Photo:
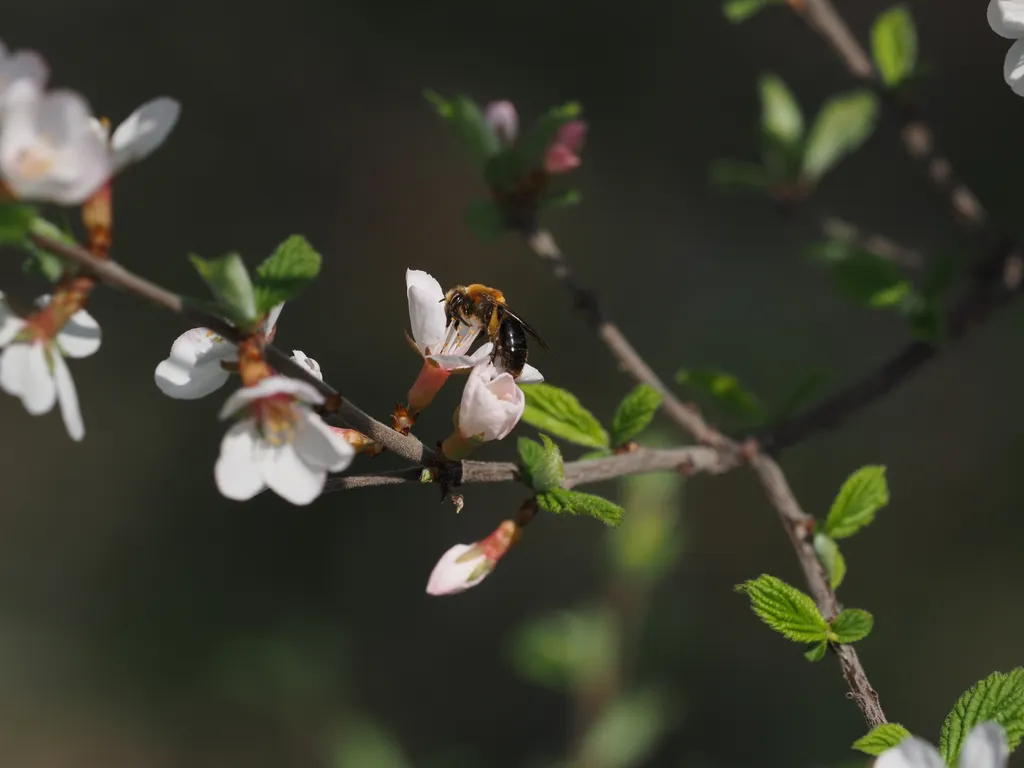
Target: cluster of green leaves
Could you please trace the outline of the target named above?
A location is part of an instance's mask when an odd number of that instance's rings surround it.
[[[847,569],[845,560],[840,551],[837,541],[851,536],[873,521],[878,510],[889,503],[889,492],[885,476],[885,466],[869,465],[859,469],[847,478],[833,502],[823,528],[814,535],[814,547],[819,560],[829,576],[832,588],[837,589],[844,579]]]
[[[717,161],[712,167],[712,182],[726,188],[754,188],[778,191],[785,189],[800,190],[813,186],[842,159],[862,146],[873,133],[878,113],[878,97],[869,90],[859,89],[832,97],[822,107],[807,130],[804,115],[797,100],[783,80],[774,74],[765,74],[760,79],[759,86],[762,106],[761,119],[761,164],[728,160]]]
[[[983,722],[994,721],[1004,729],[1010,750],[1016,749],[1024,736],[1024,668],[1018,667],[1007,673],[996,672],[979,681],[960,697],[942,725],[939,743],[939,752],[948,766],[955,766],[967,736],[974,727]],[[877,727],[851,745],[855,749],[875,757],[897,745],[911,734],[899,724],[885,724]]]
[[[734,375],[718,368],[703,368],[681,369],[676,373],[675,379],[678,384],[706,398],[729,417],[737,421],[736,427],[752,427],[790,416],[809,401],[820,389],[824,381],[824,375],[818,371],[809,373],[799,380],[790,393],[778,406],[769,407]]]
[[[231,253],[208,261],[196,255],[190,255],[190,260],[210,290],[214,300],[213,308],[241,329],[250,329],[276,305],[294,298],[304,286],[319,274],[322,258],[302,236],[294,235],[282,242],[273,253],[257,267],[253,279],[239,254]]]
[[[866,611],[854,608],[844,610],[830,621],[824,618],[811,597],[779,579],[768,575],[762,575],[737,586],[736,590],[749,596],[753,612],[768,626],[792,641],[813,644],[804,654],[811,661],[817,661],[824,657],[829,644],[852,643],[865,638],[873,628],[873,616]]]
[[[520,140],[506,146],[485,118],[483,111],[473,100],[463,95],[447,98],[429,89],[424,95],[440,117],[451,126],[457,138],[471,157],[494,195],[493,199],[472,201],[465,207],[464,216],[468,228],[483,241],[491,240],[518,223],[510,218],[510,214],[517,215],[525,212],[505,210],[502,203],[515,193],[524,193],[523,182],[533,174],[543,170],[546,151],[561,127],[580,116],[582,108],[578,102],[571,102],[549,109]],[[527,204],[531,211],[575,205],[582,199],[578,189],[555,189],[535,190],[542,195],[533,200],[529,193],[515,195],[517,205]]]

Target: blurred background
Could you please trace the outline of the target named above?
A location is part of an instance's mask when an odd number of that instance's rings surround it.
[[[13,768],[448,767],[832,766],[864,764],[848,746],[866,730],[833,659],[814,665],[759,623],[732,586],[765,571],[802,586],[790,545],[752,475],[741,470],[722,477],[657,476],[594,488],[627,506],[627,522],[615,532],[587,519],[539,517],[486,583],[457,597],[431,598],[424,591],[432,565],[451,544],[481,539],[522,503],[518,487],[467,487],[461,515],[426,487],[386,488],[328,495],[300,510],[267,493],[244,506],[219,497],[211,474],[223,428],[214,418],[227,391],[197,402],[169,401],[153,385],[152,372],[184,325],[128,296],[104,290],[90,308],[106,329],[101,354],[74,364],[88,438],[74,445],[56,415],[32,419],[13,398],[2,398],[4,492],[0,518],[0,764]],[[824,371],[824,395],[872,368],[909,338],[903,319],[847,302],[801,250],[820,236],[813,216],[784,220],[765,199],[723,196],[707,182],[713,159],[757,157],[759,72],[778,72],[811,115],[825,98],[853,85],[831,50],[784,7],[737,26],[726,23],[717,0],[620,4],[523,0],[517,3],[292,1],[274,8],[227,3],[33,0],[4,9],[2,39],[11,47],[36,47],[52,64],[54,85],[77,89],[116,123],[152,95],[171,94],[183,102],[182,120],[165,147],[117,182],[114,257],[157,282],[194,295],[202,289],[184,256],[238,250],[254,266],[290,233],[304,233],[325,256],[325,271],[282,315],[276,341],[318,359],[331,383],[383,420],[416,377],[419,362],[406,344],[405,268],[427,269],[445,285],[479,281],[501,287],[555,350],[532,358],[551,383],[570,389],[604,421],[631,385],[571,308],[546,268],[514,235],[482,246],[462,226],[462,206],[485,192],[467,156],[421,96],[422,88],[516,102],[525,121],[564,100],[580,99],[591,127],[576,185],[584,202],[547,220],[571,262],[659,373],[714,365],[734,374],[765,402],[778,404],[809,372]],[[889,718],[932,740],[957,696],[980,677],[1020,664],[1023,519],[1024,417],[1017,410],[1024,369],[1017,356],[1024,310],[1013,306],[851,424],[787,451],[781,463],[806,511],[823,516],[844,478],[863,463],[887,464],[892,501],[869,530],[843,545],[849,568],[841,599],[875,613],[875,631],[859,650]],[[955,167],[1005,228],[1014,229],[1024,198],[1024,106],[1000,77],[1007,42],[990,33],[982,3],[912,2],[927,72],[919,97]],[[826,177],[814,206],[928,254],[973,253],[899,143],[898,125],[886,117],[864,150]],[[446,436],[460,387],[450,385],[416,428],[427,443]],[[862,41],[885,1],[837,2]],[[43,290],[5,260],[3,289],[16,294]],[[660,421],[649,438],[671,445],[684,438]],[[510,443],[487,445],[481,458],[512,459]],[[356,468],[393,467],[399,460],[383,455]]]

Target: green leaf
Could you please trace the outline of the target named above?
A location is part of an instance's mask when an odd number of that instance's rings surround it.
[[[519,149],[524,167],[529,170],[543,167],[545,155],[549,146],[562,126],[580,116],[583,107],[577,102],[571,102],[551,109],[537,121],[533,128],[519,143]]]
[[[915,295],[914,301],[908,301],[902,308],[908,321],[911,332],[915,338],[934,344],[940,343],[944,339],[946,328],[946,319],[942,307],[937,300]]]
[[[888,9],[877,18],[871,31],[872,54],[883,83],[890,87],[895,87],[912,75],[916,66],[918,47],[916,28],[912,17],[907,7],[901,4]]]
[[[1011,752],[1019,745],[1024,734],[1024,668],[1018,666],[1009,673],[996,672],[976,684],[961,696],[943,724],[940,739],[939,750],[947,765],[955,765],[966,737],[972,728],[985,721],[994,721],[1003,727]]]
[[[903,307],[913,300],[915,293],[913,286],[904,277],[898,266],[892,262],[847,240],[835,239],[814,246],[809,250],[812,257],[824,263],[831,271],[836,288],[840,294],[864,306],[876,308]]]
[[[620,497],[625,508],[630,512],[614,536],[606,537],[612,562],[618,575],[641,579],[650,583],[662,576],[672,565],[683,551],[683,540],[680,521],[684,500],[684,478],[677,472],[655,472],[624,477],[620,482]]]
[[[829,639],[833,642],[842,643],[852,643],[867,637],[873,626],[873,616],[869,612],[859,609],[848,609],[843,611],[831,622]]]
[[[911,736],[910,732],[900,724],[894,723],[887,723],[875,727],[865,735],[852,744],[852,748],[869,755],[877,757],[887,750],[897,746],[906,738]]]
[[[433,104],[438,114],[452,126],[459,140],[481,170],[485,168],[489,159],[500,151],[501,144],[498,136],[485,119],[483,114],[475,102],[465,96],[459,95],[451,99],[447,99],[433,91],[424,91],[425,97]]]
[[[889,493],[885,476],[886,467],[878,465],[870,465],[858,469],[845,481],[831,507],[826,524],[826,533],[832,538],[837,540],[851,536],[861,528],[871,523],[877,511],[889,503]]]
[[[544,511],[555,514],[584,515],[590,516],[612,527],[616,526],[621,522],[624,512],[623,508],[599,496],[558,488],[537,495],[538,506]]]
[[[26,242],[35,218],[35,210],[32,206],[14,203],[2,203],[0,207],[0,245],[21,245]]]
[[[833,590],[837,589],[843,581],[847,569],[845,561],[836,542],[825,534],[820,532],[815,534],[814,541],[814,548],[819,561],[825,569],[830,581],[830,585]]]
[[[613,419],[611,431],[611,443],[613,447],[619,447],[631,441],[649,425],[662,402],[662,395],[648,385],[640,384],[631,391],[621,402]]]
[[[468,202],[464,209],[464,223],[473,235],[482,241],[489,242],[494,240],[506,231],[506,223],[504,213],[498,205],[491,200],[476,200]]]
[[[786,145],[794,145],[800,142],[804,133],[804,120],[800,106],[783,80],[774,74],[766,74],[761,76],[759,83],[762,108],[761,124],[764,131]]]
[[[762,575],[757,578],[736,586],[736,590],[745,594],[750,598],[752,610],[764,623],[790,640],[806,643],[816,643],[826,639],[829,627],[814,602],[809,596],[777,578],[767,575]]]
[[[532,620],[514,634],[510,647],[511,661],[518,674],[536,684],[557,691],[565,691],[590,679],[601,677],[611,669],[616,660],[618,652],[618,639],[615,627],[606,611],[598,610],[577,610],[560,612]]]
[[[723,11],[726,18],[732,23],[739,23],[750,18],[762,10],[769,5],[781,2],[781,0],[725,0],[723,7]]]
[[[271,256],[262,262],[256,269],[255,294],[257,314],[263,315],[279,304],[294,298],[304,286],[317,276],[321,267],[322,259],[303,236],[293,235],[280,244]]]
[[[522,421],[552,435],[582,446],[594,448],[608,448],[610,444],[609,436],[596,418],[580,404],[577,398],[569,392],[545,383],[520,385],[527,401]]]
[[[36,245],[32,240],[28,238],[26,233],[25,238],[21,244],[30,255],[23,264],[23,271],[30,274],[36,274],[51,282],[58,282],[68,270],[74,271],[75,267],[69,263],[64,262],[60,257]],[[72,245],[76,244],[74,239],[54,223],[42,218],[34,218],[30,224],[29,229],[32,233],[37,234]]]
[[[344,727],[336,736],[331,750],[329,768],[410,768],[410,764],[397,740],[390,734],[369,721],[346,718]]]
[[[823,107],[817,116],[808,138],[803,159],[803,175],[812,180],[818,180],[846,155],[856,150],[869,138],[875,127],[878,111],[878,97],[870,91],[862,89],[832,98]]]
[[[205,260],[196,255],[190,255],[189,259],[211,291],[219,307],[231,321],[241,326],[251,326],[257,318],[254,290],[247,270],[239,254],[231,253],[215,259]]]
[[[541,435],[542,444],[525,437],[519,437],[517,447],[527,479],[534,491],[541,493],[560,487],[564,478],[563,459],[558,446],[546,435]]]
[[[722,159],[713,162],[710,169],[710,180],[713,185],[724,190],[734,191],[758,189],[763,190],[767,188],[772,181],[772,177],[764,166],[756,163]]]
[[[815,662],[819,661],[824,658],[827,650],[828,644],[826,640],[822,640],[817,644],[813,646],[803,654],[808,661]]]
[[[647,766],[659,740],[671,724],[670,701],[655,690],[649,689],[620,695],[604,710],[588,730],[581,744],[578,765],[599,765],[603,768],[640,768]]]
[[[550,194],[541,199],[538,204],[538,209],[542,210],[567,207],[573,206],[579,204],[582,200],[582,194],[580,190],[573,188],[559,192]]]
[[[680,369],[675,376],[678,384],[692,387],[712,396],[715,400],[733,412],[749,416],[759,416],[763,414],[763,408],[756,398],[740,384],[737,378],[733,375],[717,369]]]

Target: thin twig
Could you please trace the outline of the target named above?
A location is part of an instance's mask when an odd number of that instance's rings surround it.
[[[30,238],[38,246],[82,267],[108,285],[139,296],[175,313],[183,315],[199,325],[208,328],[228,340],[238,344],[245,335],[229,323],[211,313],[192,307],[179,296],[131,272],[116,262],[108,259],[99,259],[81,246],[33,233]],[[292,360],[290,355],[268,343],[263,349],[268,361],[279,372],[311,384],[329,401],[337,404],[337,415],[351,426],[407,460],[421,464],[429,463],[436,454],[414,437],[404,435],[374,419],[342,396],[332,387],[312,374],[308,369]]]
[[[866,232],[860,228],[842,219],[827,215],[821,217],[819,224],[822,231],[828,238],[842,240],[856,245],[902,267],[912,270],[921,269],[926,263],[921,253],[910,249],[881,234]]]

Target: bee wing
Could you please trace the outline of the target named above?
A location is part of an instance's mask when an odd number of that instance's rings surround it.
[[[507,305],[502,305],[505,312],[520,323],[527,332],[534,337],[545,350],[551,351],[550,347],[540,336],[536,330],[520,317],[512,311],[511,311]]]

